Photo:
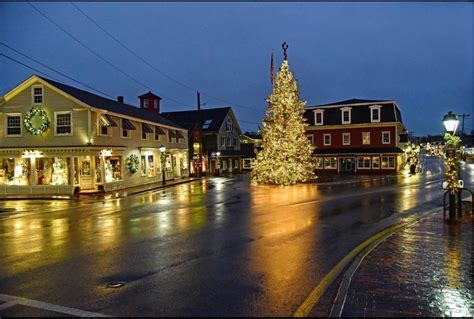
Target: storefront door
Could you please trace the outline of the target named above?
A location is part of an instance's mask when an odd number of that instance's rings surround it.
[[[345,173],[350,174],[355,172],[355,158],[343,157],[341,157],[340,160],[340,166],[339,164],[340,169],[340,173]]]
[[[79,181],[81,190],[89,190],[94,188],[93,177],[94,177],[92,173],[93,171],[93,166],[92,158],[88,156],[86,157],[79,157],[79,171],[80,179]]]

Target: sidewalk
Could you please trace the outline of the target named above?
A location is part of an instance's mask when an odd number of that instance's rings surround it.
[[[372,251],[362,262],[352,278],[341,316],[428,316],[432,317],[445,316],[463,316],[470,317],[474,316],[473,262],[473,217],[468,211],[460,224],[450,225],[443,221],[442,212],[438,212],[391,236]]]

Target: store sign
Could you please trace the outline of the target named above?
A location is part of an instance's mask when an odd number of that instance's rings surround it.
[[[103,149],[101,152],[101,156],[105,157],[109,157],[112,156],[112,149]]]
[[[42,151],[38,150],[25,150],[22,155],[23,158],[32,158],[43,157],[44,155]]]

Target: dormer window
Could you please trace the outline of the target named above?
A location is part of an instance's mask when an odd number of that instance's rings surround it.
[[[158,109],[158,100],[155,99],[154,102],[154,109]]]
[[[380,122],[381,120],[381,106],[379,105],[375,105],[368,107],[370,108],[371,118],[371,122]]]
[[[323,125],[324,121],[324,116],[323,118],[324,112],[324,110],[315,110],[314,113],[314,124],[317,125]]]
[[[32,86],[32,104],[43,104],[43,86],[41,85],[36,85]]]
[[[143,102],[143,104],[144,108],[148,108],[149,107],[149,103],[148,99],[144,99]]]
[[[351,124],[351,109],[353,108],[347,107],[343,107],[345,108],[341,108],[341,116],[342,124]]]

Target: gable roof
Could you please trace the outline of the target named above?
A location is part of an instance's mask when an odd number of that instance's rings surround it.
[[[344,105],[361,104],[367,104],[382,103],[393,102],[393,100],[376,100],[360,99],[352,98],[354,99],[350,99],[342,101],[325,104],[323,104],[312,106],[308,106],[307,108],[319,107],[330,106]]]
[[[58,82],[40,76],[36,76],[60,90],[70,95],[84,103],[92,107],[109,111],[143,120],[177,128],[182,128],[182,127],[160,115],[147,111],[134,106],[106,98],[68,85]]]
[[[159,100],[163,99],[161,97],[155,94],[150,91],[142,95],[138,96],[138,98],[158,98]]]
[[[197,125],[199,120],[200,115],[202,124],[203,124],[207,121],[211,121],[207,128],[201,128],[205,132],[210,132],[219,131],[228,114],[231,110],[231,107],[221,107],[223,108],[203,109],[199,110],[201,111],[193,110],[188,111],[166,112],[162,112],[161,115],[168,119],[181,125],[189,130],[191,130]]]

